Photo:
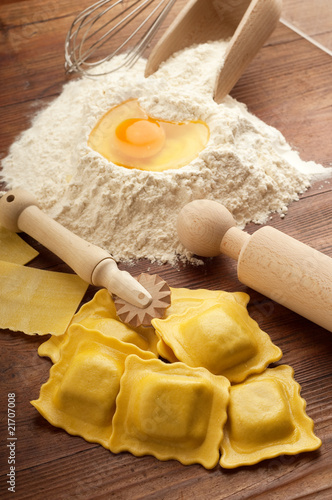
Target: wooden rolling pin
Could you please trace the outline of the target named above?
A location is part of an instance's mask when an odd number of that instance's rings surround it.
[[[15,189],[5,194],[0,200],[0,225],[14,232],[25,232],[41,243],[64,261],[84,280],[93,285],[106,288],[110,292],[139,308],[145,308],[151,305],[152,299],[151,294],[132,276],[128,272],[119,270],[112,256],[105,250],[84,240],[71,232],[41,211],[35,198],[28,192],[22,189]]]
[[[239,281],[332,332],[332,262],[331,258],[283,233],[272,227],[267,226],[259,229],[251,236],[238,228],[230,212],[222,205],[216,202],[207,200],[196,200],[184,206],[178,217],[177,224],[177,229],[180,240],[185,247],[197,255],[209,257],[218,255],[222,253],[238,261],[237,269]]]

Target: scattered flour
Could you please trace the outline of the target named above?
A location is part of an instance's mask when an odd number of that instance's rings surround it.
[[[240,227],[251,221],[264,224],[272,212],[286,213],[289,202],[299,199],[297,194],[307,190],[314,175],[326,175],[328,170],[312,162],[302,162],[297,152],[293,151],[279,132],[249,113],[244,105],[228,96],[219,106],[213,101],[212,91],[218,65],[222,63],[227,41],[218,41],[191,47],[174,55],[152,76],[144,78],[145,59],[141,59],[132,69],[123,69],[95,79],[81,78],[65,85],[60,96],[36,116],[30,129],[24,132],[11,147],[9,154],[2,162],[4,181],[11,187],[22,187],[34,193],[45,211],[76,234],[110,251],[118,262],[146,258],[154,261],[175,263],[178,259],[189,260],[193,257],[181,246],[176,234],[176,218],[182,206],[194,199],[207,198],[221,202],[231,211]],[[182,121],[200,119],[209,124],[211,135],[208,145],[195,160],[185,167],[160,173],[128,169],[114,165],[87,146],[87,137],[98,119],[110,108],[130,98],[138,98],[141,105],[150,115],[166,120]],[[118,65],[120,56],[107,65]]]

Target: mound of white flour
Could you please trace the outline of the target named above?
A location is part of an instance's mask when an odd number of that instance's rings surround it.
[[[177,259],[191,259],[190,255],[179,242],[176,233],[176,218],[182,206],[194,199],[207,198],[221,202],[229,209],[241,228],[250,221],[264,223],[271,212],[286,213],[288,204],[309,187],[313,175],[326,173],[326,169],[312,162],[302,162],[296,152],[291,150],[280,133],[249,113],[244,105],[228,96],[219,106],[212,100],[212,90],[217,66],[222,60],[227,43],[223,41],[194,46],[176,54],[162,65],[158,72],[148,78],[144,78],[145,60],[141,59],[132,69],[120,70],[95,79],[81,78],[65,85],[60,96],[36,116],[30,129],[24,132],[11,147],[9,154],[2,162],[3,176],[9,187],[22,187],[34,193],[45,211],[76,234],[112,253],[117,261],[129,261],[144,257],[154,261],[175,263]],[[179,121],[200,119],[208,124],[211,134],[208,145],[195,160],[185,167],[160,173],[128,169],[114,165],[87,146],[88,135],[100,117],[112,107],[130,98],[138,98],[141,105],[149,114],[160,119]],[[117,65],[120,58],[107,64]]]

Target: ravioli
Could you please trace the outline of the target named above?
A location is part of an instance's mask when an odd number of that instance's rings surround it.
[[[115,402],[118,394],[126,357],[132,354],[148,359],[155,357],[151,352],[143,351],[133,345],[111,337],[107,337],[99,332],[87,329],[81,325],[74,324],[69,328],[67,337],[62,347],[61,359],[51,367],[49,380],[41,388],[39,399],[31,402],[36,409],[53,425],[65,429],[68,433],[81,436],[88,441],[100,443],[107,449],[112,429],[112,420],[115,410]]]
[[[108,337],[115,337],[122,341],[133,344],[143,350],[150,351],[157,357],[157,342],[158,340],[152,327],[142,327],[134,328],[125,324],[118,319],[114,303],[109,293],[106,289],[100,289],[94,296],[92,300],[83,305],[71,321],[71,325],[75,324],[79,324],[91,330],[95,330],[99,331]],[[47,356],[51,358],[53,362],[57,362],[60,358],[61,352],[61,347],[66,338],[67,333],[60,338],[52,337],[40,346],[37,353],[41,356]]]
[[[245,307],[249,301],[249,297],[247,294],[240,292],[229,293],[224,291],[201,289],[192,290],[185,288],[171,288],[171,295],[172,299],[170,307],[166,311],[163,320],[175,314],[184,314],[189,308],[196,307],[200,305],[207,300],[212,300],[216,302],[220,302],[224,299],[230,300],[239,303]],[[170,362],[174,362],[179,361],[170,346],[166,344],[160,334],[158,337],[157,349],[160,356]]]
[[[177,460],[185,465],[197,463],[210,470],[219,462],[222,467],[229,468],[254,464],[262,460],[284,454],[293,454],[317,449],[322,443],[313,433],[313,422],[305,413],[305,402],[300,396],[300,386],[294,381],[292,368],[284,366],[266,370],[268,364],[280,359],[282,352],[250,317],[246,308],[249,298],[247,294],[204,290],[172,289],[172,303],[163,320],[153,319],[156,335],[153,328],[132,328],[118,320],[114,304],[107,290],[101,290],[76,313],[64,335],[54,336],[39,347],[39,354],[49,356],[55,364],[51,369],[49,381],[42,386],[39,399],[31,402],[49,422],[89,441],[99,443],[115,453],[128,451],[138,456],[151,455],[160,460]],[[158,354],[171,363],[157,359]]]
[[[313,421],[306,415],[305,410],[306,403],[300,396],[300,385],[293,379],[294,371],[290,366],[282,365],[275,368],[267,369],[264,373],[249,377],[244,383],[232,386],[230,392],[230,401],[228,411],[228,419],[225,429],[225,435],[221,447],[222,454],[220,462],[221,467],[232,468],[244,465],[251,465],[266,459],[275,457],[282,454],[294,455],[301,452],[315,450],[321,446],[321,440],[313,434]]]
[[[113,453],[128,451],[137,456],[149,454],[161,460],[175,459],[184,464],[199,463],[209,469],[217,465],[219,458],[219,448],[223,435],[223,428],[227,417],[226,410],[229,398],[229,382],[226,378],[213,375],[203,368],[191,368],[182,363],[166,364],[159,360],[143,360],[135,356],[129,356],[126,361],[125,370],[121,380],[116,411],[114,416],[110,448]]]
[[[258,324],[250,317],[245,306],[230,296],[224,295],[219,301],[213,300],[204,300],[199,306],[190,308],[179,314],[170,315],[165,320],[155,319],[152,322],[157,334],[172,351],[177,359],[193,367],[204,367],[216,375],[224,375],[233,383],[239,383],[251,374],[261,372],[272,362],[279,360],[282,355],[281,350],[273,344],[269,336],[259,328]]]

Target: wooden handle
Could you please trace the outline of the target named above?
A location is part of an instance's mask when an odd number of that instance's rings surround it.
[[[29,193],[22,189],[16,189],[6,194],[1,200],[1,208],[0,223],[8,229],[17,232],[22,231],[31,236],[59,257],[65,262],[83,279],[89,283],[93,284],[92,277],[93,272],[97,264],[104,259],[112,259],[111,255],[106,251],[83,240],[49,217],[39,209],[38,204],[34,197]]]
[[[282,5],[282,0],[254,0],[250,4],[247,10],[241,20],[229,44],[225,55],[225,59],[217,78],[214,93],[214,99],[218,104],[230,92],[249,64],[274,30],[280,17]]]
[[[3,196],[0,201],[0,224],[13,232],[18,232],[22,231],[28,234],[63,260],[84,280],[94,285],[104,287],[129,302],[139,307],[146,307],[151,301],[151,296],[129,273],[119,270],[112,256],[105,250],[84,240],[71,232],[41,211],[35,198],[29,193],[22,189],[16,189]]]
[[[212,33],[216,31],[216,24],[219,35],[217,38],[221,39],[223,34],[226,38],[233,33],[228,31],[224,32],[223,26],[219,21],[212,0],[189,0],[183,8],[158,42],[157,42],[148,58],[145,70],[145,77],[149,76],[157,70],[162,62],[166,61],[172,54],[189,46],[195,43],[206,42],[213,37]]]
[[[194,44],[204,43],[214,40],[226,40],[231,38],[222,64],[215,81],[214,96],[215,101],[219,103],[228,94],[251,61],[275,28],[281,14],[282,0],[225,0],[217,4],[212,0],[189,0],[174,21],[154,47],[147,61],[145,72],[146,78],[154,73],[163,61],[167,60],[172,54]]]
[[[251,236],[235,227],[235,222],[227,209],[217,202],[206,200],[197,200],[185,206],[181,211],[178,217],[177,227],[180,240],[187,248],[198,255],[211,256],[223,253],[238,261],[238,277],[241,282],[332,332],[332,259],[327,256],[271,227],[264,227],[259,229]]]

